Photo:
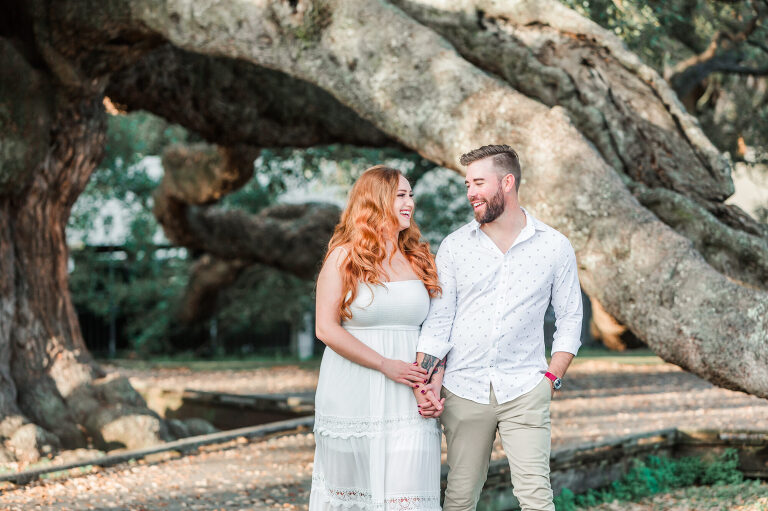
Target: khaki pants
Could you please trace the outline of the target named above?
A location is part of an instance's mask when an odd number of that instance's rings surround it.
[[[487,475],[492,448],[497,428],[510,466],[514,494],[519,501],[523,511],[554,511],[553,496],[549,479],[550,439],[550,414],[551,386],[545,377],[532,391],[499,406],[491,387],[490,404],[481,404],[456,396],[443,387],[442,394],[445,398],[444,411],[441,418],[447,441],[447,460],[449,467],[443,511],[474,510]]]

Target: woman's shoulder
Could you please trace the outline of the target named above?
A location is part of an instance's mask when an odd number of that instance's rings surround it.
[[[337,246],[331,250],[328,254],[326,258],[326,264],[331,264],[335,267],[339,267],[347,257],[351,247],[347,244]]]

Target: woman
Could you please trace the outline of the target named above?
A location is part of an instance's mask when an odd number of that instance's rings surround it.
[[[410,185],[399,171],[379,165],[365,171],[352,188],[347,206],[329,244],[329,249],[317,281],[316,334],[327,346],[322,361],[315,405],[315,433],[316,449],[309,509],[380,510],[439,510],[440,457],[441,437],[436,420],[421,418],[412,389],[424,381],[425,371],[414,363],[420,326],[429,310],[429,298],[440,292],[435,264],[427,243],[420,242],[420,232],[412,220],[414,204]]]

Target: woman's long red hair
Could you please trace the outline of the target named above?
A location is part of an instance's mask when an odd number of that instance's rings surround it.
[[[350,192],[348,203],[330,241],[325,259],[338,247],[345,247],[346,255],[339,266],[343,284],[339,313],[342,320],[351,318],[350,304],[356,299],[359,282],[383,286],[383,264],[386,257],[386,245],[388,234],[399,230],[399,221],[393,209],[401,173],[397,170],[381,165],[377,165],[366,170],[355,183]],[[427,242],[421,241],[421,232],[412,220],[410,226],[399,232],[397,242],[399,249],[409,261],[414,272],[424,284],[432,298],[441,292],[434,259]]]

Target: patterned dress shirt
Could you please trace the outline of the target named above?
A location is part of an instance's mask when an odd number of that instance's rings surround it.
[[[572,246],[566,237],[524,211],[526,224],[511,247],[504,254],[474,220],[446,237],[439,247],[436,262],[443,295],[432,299],[429,313],[420,333],[418,351],[441,358],[448,355],[443,385],[455,395],[483,404],[489,404],[491,384],[500,405],[533,389],[541,380],[547,369],[543,329],[545,313],[550,302],[554,308],[556,329],[552,350],[576,354],[581,343],[582,302],[575,255]]]

